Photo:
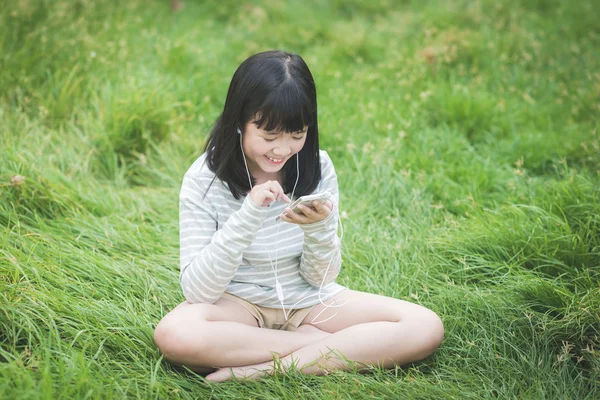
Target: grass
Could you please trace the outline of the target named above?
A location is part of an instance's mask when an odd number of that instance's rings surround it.
[[[183,11],[171,13],[167,1],[22,0],[5,3],[0,16],[0,399],[43,398],[254,398],[258,399],[331,398],[448,398],[591,399],[600,397],[600,121],[600,29],[598,9],[592,0],[571,4],[553,0],[461,1],[236,1],[204,2],[187,0]],[[200,153],[210,127],[221,110],[230,78],[240,62],[251,54],[274,47],[300,53],[310,66],[318,87],[321,141],[337,167],[344,220],[343,267],[338,282],[351,288],[412,301],[436,311],[445,323],[446,337],[438,352],[422,362],[363,375],[345,371],[324,377],[283,375],[255,382],[206,386],[200,377],[174,369],[162,359],[152,340],[153,328],[164,314],[184,299],[178,284],[178,192],[183,174]]]

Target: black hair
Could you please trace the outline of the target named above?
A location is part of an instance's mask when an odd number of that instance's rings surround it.
[[[204,150],[207,154],[207,166],[221,181],[225,182],[235,199],[242,197],[251,189],[249,183],[237,132],[238,128],[243,132],[247,122],[254,122],[257,127],[270,131],[274,130],[290,133],[301,131],[308,125],[305,144],[297,155],[301,173],[299,177],[294,197],[310,194],[315,190],[321,178],[318,135],[316,88],[311,72],[302,58],[296,54],[280,51],[266,51],[254,55],[245,60],[234,73],[227,95],[223,111],[214,124]],[[292,191],[297,178],[296,161],[291,157],[283,167],[283,190],[287,193]],[[252,176],[252,186],[257,181]]]

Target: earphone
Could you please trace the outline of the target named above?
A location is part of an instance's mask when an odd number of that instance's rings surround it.
[[[338,305],[337,299],[333,299],[336,305],[328,304],[330,305],[324,303],[321,297],[321,293],[329,268],[331,265],[334,256],[333,255],[329,262],[319,289],[318,293],[307,296],[298,301],[288,308],[291,310],[299,303],[313,296],[318,295],[320,303],[326,307],[315,316],[311,322],[314,325],[325,322],[337,315],[337,310],[334,315],[324,320],[318,322],[314,322],[323,312],[329,308],[338,308],[348,303],[348,300]],[[276,239],[275,267],[273,264],[270,253],[263,243],[271,264],[271,266],[275,276],[275,286],[278,299],[281,303],[286,321],[288,317],[284,304],[285,298],[282,287],[278,280],[277,271],[278,239]],[[240,128],[238,126],[237,131],[239,138],[240,146],[249,181],[250,189],[251,191],[253,187],[242,143],[242,133]],[[299,178],[299,162],[298,153],[296,153],[297,175],[291,197],[293,200],[295,191]],[[340,243],[343,236],[343,226],[339,220],[342,232],[340,239]],[[278,224],[276,235],[276,238],[278,238],[279,226]]]

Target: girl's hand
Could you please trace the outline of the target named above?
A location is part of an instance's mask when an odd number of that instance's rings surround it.
[[[249,195],[254,203],[259,206],[263,207],[267,207],[273,202],[280,200],[290,203],[291,200],[289,198],[284,192],[279,182],[275,181],[268,181],[262,184],[254,186]]]
[[[298,206],[303,213],[299,213],[293,212],[291,208],[286,208],[280,218],[284,221],[299,224],[309,224],[321,221],[327,217],[331,212],[333,208],[333,203],[329,200],[325,201],[327,202],[321,203],[317,201],[313,201],[313,207],[308,207],[301,204]]]

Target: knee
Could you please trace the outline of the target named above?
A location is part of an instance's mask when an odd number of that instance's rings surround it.
[[[407,325],[404,326],[410,330],[412,340],[414,340],[413,345],[414,352],[413,356],[418,360],[424,359],[434,353],[441,344],[444,338],[444,326],[442,321],[436,313],[424,307],[420,307],[419,311],[414,313],[410,317],[399,322]]]
[[[444,326],[440,317],[434,312],[428,309],[419,319],[418,324],[421,326],[424,351],[428,355],[432,354],[441,344],[444,338]]]
[[[154,330],[154,340],[160,351],[167,360],[176,364],[181,364],[189,357],[189,353],[192,346],[190,340],[193,333],[189,330],[193,329],[191,326],[175,316],[166,315],[159,323]],[[195,351],[199,350],[197,345],[201,345],[204,341],[196,334],[193,347]]]
[[[180,333],[177,325],[173,318],[166,316],[159,322],[154,331],[154,340],[161,353],[168,359],[182,351],[181,346]]]

